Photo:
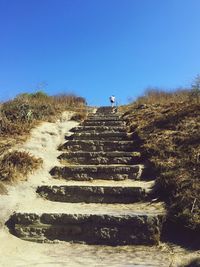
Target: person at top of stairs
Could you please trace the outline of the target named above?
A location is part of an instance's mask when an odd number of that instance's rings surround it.
[[[113,95],[109,97],[110,103],[111,101],[111,106],[114,107],[115,103],[115,96]]]

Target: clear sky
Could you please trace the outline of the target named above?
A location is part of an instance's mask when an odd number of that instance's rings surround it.
[[[49,94],[54,94],[66,92],[73,92],[78,95],[85,97],[90,105],[107,105],[109,95],[114,94],[120,104],[126,103],[129,98],[134,98],[142,94],[145,88],[151,86],[163,87],[169,89],[181,86],[189,86],[194,76],[200,73],[200,0],[55,0],[0,0],[0,99],[5,100],[23,92],[33,92],[39,89],[43,89]]]

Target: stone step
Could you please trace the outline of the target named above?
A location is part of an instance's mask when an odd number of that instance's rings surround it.
[[[106,107],[101,107],[97,109],[96,114],[100,114],[98,113],[102,114],[106,114],[104,115],[110,114],[114,114],[118,112],[118,109],[116,107],[112,107],[104,106]]]
[[[88,116],[87,119],[87,121],[125,121],[119,118],[121,117],[117,116]]]
[[[165,218],[165,211],[162,203],[158,203],[153,205],[149,205],[145,203],[125,204],[100,204],[93,203],[89,204],[77,203],[61,203],[42,200],[41,199],[33,203],[27,203],[27,209],[25,206],[22,210],[18,209],[16,213],[12,215],[7,223],[10,227],[11,232],[21,239],[39,242],[50,242],[59,240],[63,241],[83,243],[98,245],[155,245],[159,243],[162,224]]]
[[[87,126],[126,126],[126,124],[124,120],[118,120],[108,121],[102,120],[104,121],[98,120],[100,121],[90,120],[85,120],[82,124],[82,125]]]
[[[75,164],[91,164],[89,165],[96,164],[137,164],[141,162],[142,160],[141,153],[139,152],[88,152],[82,152],[79,151],[75,152],[69,152],[63,153],[57,158],[63,161],[63,163],[68,164],[74,163]]]
[[[79,127],[75,127],[70,130],[72,132],[83,132],[85,131],[93,133],[99,132],[103,132],[107,131],[112,132],[126,132],[126,126],[77,126]]]
[[[96,133],[98,132],[92,133],[84,132],[81,132],[68,136],[65,137],[66,140],[104,140],[106,141],[111,140],[115,141],[119,140],[123,141],[131,140],[131,137],[128,136],[127,133],[123,132],[106,132]]]
[[[124,183],[114,181],[110,181],[107,184],[101,180],[97,183],[87,182],[81,182],[81,184],[75,185],[72,183],[61,185],[42,185],[37,188],[37,193],[42,197],[51,201],[64,202],[77,203],[81,202],[90,203],[126,203],[124,204],[147,200],[148,196],[148,192],[150,191],[150,187],[153,184],[148,182],[143,182],[128,180],[122,182]]]
[[[135,150],[137,150],[139,147],[139,143],[135,141],[112,141],[92,140],[69,140],[58,148],[59,150],[78,151],[83,151],[87,152],[100,151],[106,152],[111,151],[125,151],[129,152]]]
[[[107,114],[102,113],[104,114],[100,113],[89,113],[87,117],[90,118],[88,117],[94,118],[92,117],[107,118],[107,117],[114,118],[118,118],[122,117],[123,114],[121,113],[113,113],[115,114],[111,113]]]
[[[73,180],[84,181],[96,179],[107,180],[122,180],[129,179],[138,180],[142,178],[143,178],[143,172],[146,173],[146,171],[144,165],[139,164],[137,165],[79,165],[61,166],[57,166],[52,169],[51,169],[50,173],[54,178],[58,179],[62,178],[68,180]]]

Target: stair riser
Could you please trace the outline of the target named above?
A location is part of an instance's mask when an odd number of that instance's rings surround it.
[[[136,157],[104,157],[100,156],[94,157],[95,156],[90,157],[90,156],[77,157],[73,155],[74,156],[70,156],[70,154],[66,153],[66,154],[64,153],[58,157],[59,159],[70,163],[71,162],[78,164],[117,164],[137,164],[141,162],[141,158],[140,156]]]
[[[121,138],[126,138],[127,140],[128,136],[127,133],[119,132],[111,132],[107,131],[102,133],[96,132],[94,130],[94,133],[89,132],[85,132],[75,133],[72,135],[70,137],[75,138],[87,138],[88,140],[96,138],[98,139],[99,138],[107,138],[112,137],[116,138],[120,137]],[[69,138],[69,136],[66,136],[67,140]]]
[[[101,113],[103,114],[99,113],[88,113],[88,117],[91,118],[89,117],[93,118],[94,117],[106,118],[110,117],[108,118],[122,118],[120,117],[124,114],[122,113],[113,113],[107,114]]]
[[[124,150],[132,152],[131,151],[133,150],[133,146],[127,145],[117,145],[113,147],[109,146],[95,146],[84,144],[80,145],[66,145],[61,147],[60,150],[65,150],[65,149],[69,151],[100,151],[109,152],[114,150],[115,151],[124,151]]]
[[[117,110],[117,108],[115,107],[110,107],[104,106],[106,107],[102,107],[98,108],[95,114],[105,114],[105,116],[108,115],[112,114],[116,114]]]
[[[128,143],[112,142],[114,141],[103,143],[105,142],[99,142],[85,141],[74,140],[65,143],[59,147],[59,150],[78,151],[95,151],[109,152],[116,151],[125,151],[130,152],[137,149],[138,147],[132,142]]]
[[[129,140],[127,136],[126,134],[125,136],[125,134],[121,136],[118,135],[114,136],[116,135],[111,136],[113,135],[106,135],[108,136],[104,135],[95,134],[87,135],[82,134],[80,135],[75,135],[67,137],[66,136],[66,140],[94,140],[111,141],[125,141]]]
[[[123,121],[84,121],[82,125],[87,126],[126,126],[126,123]]]
[[[109,115],[109,117],[103,116],[94,116],[90,117],[87,117],[87,121],[123,121],[125,120],[121,120],[118,116],[114,116],[110,117]]]
[[[90,203],[124,203],[124,204],[137,202],[145,199],[145,192],[142,188],[138,187],[116,187],[94,186],[51,186],[53,187],[47,186],[38,187],[37,192],[40,196],[52,201],[65,202],[77,203],[81,202]]]
[[[80,127],[75,127],[70,130],[72,132],[77,132],[82,133],[80,132],[96,133],[104,132],[108,131],[111,132],[115,133],[114,132],[118,133],[119,132],[126,133],[126,128],[125,126],[121,127],[103,126],[78,126]]]
[[[106,146],[92,146],[85,144],[81,145],[66,145],[62,147],[61,146],[61,150],[65,149],[69,151],[101,151],[107,152],[114,151],[125,151],[123,150],[130,151],[130,153],[133,149],[133,146],[127,145]]]
[[[106,167],[102,166],[86,167],[79,167],[77,164],[77,167],[54,167],[50,172],[50,173],[53,177],[58,179],[61,178],[68,180],[86,181],[88,180],[99,179],[112,180],[139,179],[141,178],[142,172],[137,165],[133,167],[125,166],[121,167],[115,166],[117,167]]]
[[[16,213],[10,219],[9,224],[14,226],[12,230],[16,236],[25,240],[29,240],[39,242],[58,240],[64,241],[83,242],[88,244],[115,245],[153,245],[158,244],[160,236],[161,216],[133,215],[123,215],[119,216],[109,215],[75,214],[44,214],[40,215],[34,214],[24,214]]]

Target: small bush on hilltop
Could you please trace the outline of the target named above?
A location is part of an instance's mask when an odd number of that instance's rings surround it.
[[[171,221],[194,231],[200,232],[200,185],[199,181],[200,167],[200,103],[197,101],[191,101],[191,90],[180,90],[172,92],[158,91],[154,91],[146,92],[144,97],[126,107],[126,112],[124,116],[127,120],[129,126],[130,132],[134,132],[142,142],[142,146],[143,152],[153,165],[157,175],[155,191],[161,199],[166,201],[168,208],[168,217]]]
[[[85,100],[86,99],[72,95],[65,95],[49,96],[43,92],[39,91],[34,94],[22,94],[16,97],[14,100],[3,103],[1,107],[0,126],[0,136],[12,136],[16,137],[22,134],[27,134],[33,126],[37,121],[46,120],[51,120],[64,110],[72,110],[76,111],[77,109],[81,108],[84,114]]]

